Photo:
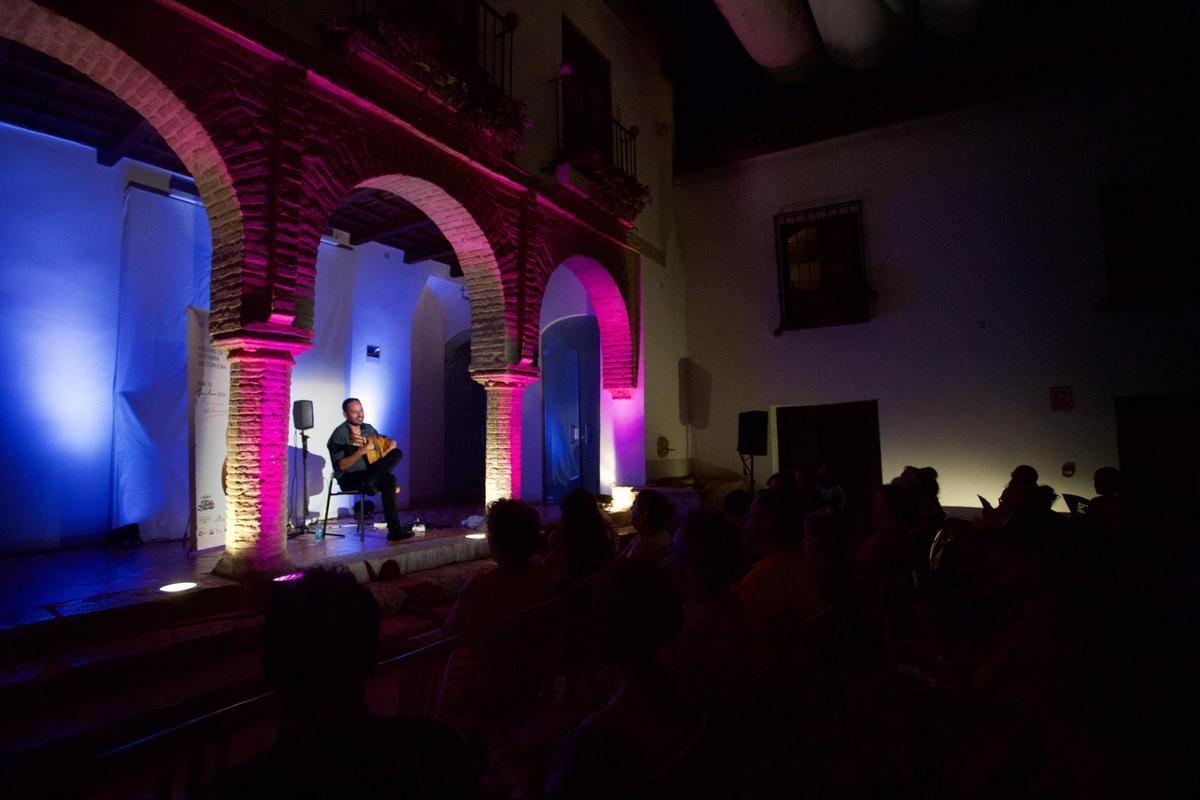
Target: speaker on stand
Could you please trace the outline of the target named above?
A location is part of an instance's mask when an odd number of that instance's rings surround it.
[[[738,426],[738,452],[741,458],[743,466],[743,474],[749,477],[750,489],[751,494],[755,491],[754,463],[755,455],[764,456],[768,454],[768,411],[748,411],[739,413]]]
[[[309,533],[307,521],[309,496],[307,490],[308,430],[314,427],[313,404],[311,400],[296,400],[293,404],[293,420],[294,426],[300,434],[302,445],[302,478],[303,506],[301,522],[298,528],[287,535],[289,539]]]

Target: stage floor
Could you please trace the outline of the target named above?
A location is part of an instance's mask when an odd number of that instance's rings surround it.
[[[0,558],[0,630],[166,598],[156,588],[172,582],[197,581],[201,590],[234,584],[211,573],[223,551],[219,548],[198,553],[186,551],[181,541],[146,544],[128,549],[100,546]],[[431,525],[425,534],[399,543],[387,542],[386,531],[369,524],[364,538],[360,538],[350,517],[330,524],[330,532],[346,533],[345,538],[330,536],[318,540],[311,533],[288,540],[288,554],[299,568],[330,560],[346,564],[362,582],[489,556],[486,540],[464,538],[471,531],[461,527],[459,522],[479,509],[463,506],[405,510],[401,519],[421,518]],[[558,509],[540,507],[544,523]]]

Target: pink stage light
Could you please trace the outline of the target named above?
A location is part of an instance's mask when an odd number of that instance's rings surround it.
[[[297,571],[279,575],[273,578],[273,582],[288,582],[298,580],[304,576],[303,571]]]

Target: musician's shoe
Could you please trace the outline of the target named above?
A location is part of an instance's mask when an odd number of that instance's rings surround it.
[[[406,540],[412,538],[414,534],[411,527],[398,526],[389,526],[389,530],[387,538],[388,542],[396,542]]]

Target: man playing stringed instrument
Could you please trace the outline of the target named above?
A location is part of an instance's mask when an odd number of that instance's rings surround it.
[[[413,533],[402,528],[396,510],[396,479],[391,470],[401,461],[402,453],[395,441],[381,436],[373,426],[364,422],[364,409],[359,399],[351,397],[342,402],[343,414],[346,420],[334,430],[328,441],[328,446],[335,477],[343,491],[374,490],[381,494],[383,509],[388,529],[388,541],[397,541],[411,537]]]

